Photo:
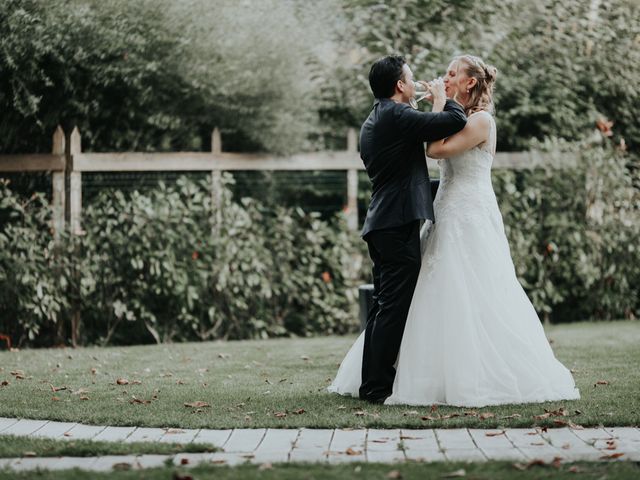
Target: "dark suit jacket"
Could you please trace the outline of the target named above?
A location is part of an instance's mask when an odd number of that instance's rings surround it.
[[[428,219],[434,221],[430,181],[427,168],[424,142],[439,140],[452,135],[461,130],[466,124],[466,117],[463,108],[453,100],[447,100],[443,112],[436,113],[415,111],[410,105],[396,102],[388,98],[375,99],[373,109],[361,128],[360,135],[360,153],[372,185],[372,195],[361,235],[365,237],[371,231],[403,225],[417,219]]]

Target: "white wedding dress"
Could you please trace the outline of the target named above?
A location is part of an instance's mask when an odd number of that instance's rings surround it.
[[[501,215],[491,182],[492,146],[495,142],[495,125],[492,117],[490,139],[481,145],[449,159],[439,160],[441,182],[434,203],[436,222],[426,231],[431,222],[426,222],[421,235],[422,263],[395,366],[396,373],[392,394],[383,404],[429,405],[438,404],[471,407],[581,398],[569,370],[556,359],[534,308],[517,279]],[[328,391],[357,398],[360,384],[364,339],[364,330],[344,358]]]

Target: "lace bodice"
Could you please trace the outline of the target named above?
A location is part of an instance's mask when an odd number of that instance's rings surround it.
[[[496,200],[491,181],[491,168],[494,156],[493,147],[495,143],[495,124],[491,116],[491,127],[488,140],[480,145],[450,158],[437,160],[440,168],[440,185],[434,203],[436,222],[450,218],[480,219],[488,215],[492,217],[499,213]],[[487,114],[489,113],[484,112],[475,114]]]

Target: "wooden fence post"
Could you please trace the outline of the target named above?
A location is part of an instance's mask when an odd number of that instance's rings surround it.
[[[347,208],[346,212],[347,218],[347,225],[352,230],[357,230],[358,226],[358,206],[357,202],[358,188],[358,171],[355,169],[349,169],[347,172]],[[351,128],[348,130],[347,143],[347,151],[357,156],[357,138],[355,129]]]
[[[65,205],[66,201],[65,188],[65,172],[64,169],[61,171],[52,171],[52,200],[53,220],[54,240],[58,241],[61,233],[65,227]],[[53,135],[53,139],[52,154],[63,156],[65,155],[65,135],[60,125],[58,125]],[[65,166],[66,169],[66,161]]]
[[[215,233],[222,221],[222,174],[220,170],[214,169],[211,173],[212,214],[213,218],[213,232]],[[221,136],[219,128],[215,127],[212,132],[211,143],[212,154],[221,154],[222,152]]]
[[[82,199],[81,172],[74,170],[74,165],[73,156],[81,154],[81,136],[77,128],[78,127],[74,127],[70,139],[70,187],[69,186],[70,194],[70,224],[71,232],[75,234],[81,233],[81,219]]]

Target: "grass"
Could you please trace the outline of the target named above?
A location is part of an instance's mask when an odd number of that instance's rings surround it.
[[[107,455],[156,454],[166,454],[212,452],[220,450],[220,448],[210,444],[195,443],[182,445],[178,444],[143,442],[126,443],[82,440],[57,440],[8,435],[0,435],[0,458],[10,458],[27,456],[48,457],[66,456],[79,457],[87,457]]]
[[[91,472],[91,479],[134,480],[164,480],[194,477],[199,480],[212,479],[220,480],[240,478],[244,480],[301,480],[332,480],[336,478],[374,479],[402,478],[403,480],[439,478],[446,478],[446,475],[457,473],[461,476],[459,470],[464,469],[465,473],[464,477],[476,480],[565,479],[599,479],[616,480],[640,477],[640,466],[634,462],[589,463],[582,462],[562,465],[558,468],[551,466],[537,466],[521,471],[508,462],[491,462],[487,463],[414,463],[397,465],[381,464],[344,464],[335,466],[316,464],[273,464],[271,469],[262,469],[255,465],[243,465],[235,467],[217,466],[198,466],[187,470],[168,467],[137,471],[118,471],[103,473]],[[66,480],[77,480],[87,478],[87,472],[75,470],[18,473],[0,470],[0,480],[19,479]],[[389,473],[393,471],[398,471],[400,476]]]
[[[502,406],[479,409],[496,415],[482,420],[477,416],[461,415],[469,409],[442,406],[435,413],[443,415],[457,413],[461,416],[424,421],[420,417],[429,413],[429,407],[374,406],[356,399],[330,393],[325,391],[355,336],[177,344],[127,347],[24,350],[16,352],[0,352],[0,384],[4,379],[9,385],[0,386],[0,416],[129,426],[200,428],[291,428],[298,427],[321,428],[347,427],[398,428],[501,427],[554,426],[554,417],[535,421],[535,415],[563,407],[572,415],[563,418],[585,426],[640,425],[640,321],[558,324],[547,329],[555,354],[564,365],[575,370],[574,376],[583,397],[579,400]],[[204,401],[210,406],[188,407],[184,404]],[[126,379],[129,384],[117,385],[117,379]],[[515,414],[520,417],[503,418]],[[609,382],[594,386],[599,381]]]

